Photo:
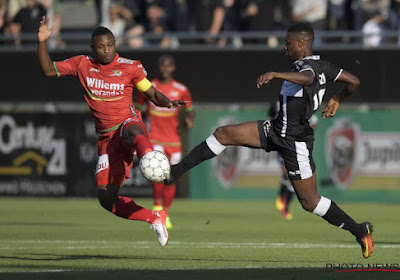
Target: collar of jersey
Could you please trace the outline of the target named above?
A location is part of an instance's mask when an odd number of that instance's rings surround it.
[[[294,64],[298,62],[299,61],[307,59],[312,60],[320,60],[320,55],[310,55],[312,56],[308,56],[302,59],[296,60],[294,63]]]
[[[114,66],[115,63],[119,57],[119,55],[117,52],[113,60],[109,63],[105,65],[98,63],[96,58],[95,57],[94,61],[101,69],[106,69]]]

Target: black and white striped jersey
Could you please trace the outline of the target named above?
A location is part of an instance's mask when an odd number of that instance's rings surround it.
[[[304,71],[312,71],[314,75],[314,80],[311,85],[305,86],[293,83],[285,80],[282,86],[280,94],[280,109],[278,117],[272,122],[274,131],[276,134],[289,140],[300,141],[305,141],[312,140],[314,134],[313,130],[309,125],[309,120],[313,114],[320,106],[326,90],[326,85],[327,81],[336,81],[343,70],[324,60],[320,60],[319,55],[313,55],[294,62],[291,71],[303,72]]]

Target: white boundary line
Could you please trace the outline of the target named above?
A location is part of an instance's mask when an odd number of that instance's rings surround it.
[[[147,248],[158,247],[157,242],[147,241],[131,241],[121,242],[100,240],[100,241],[89,240],[85,241],[73,240],[0,240],[0,250],[46,249],[48,248],[74,250],[85,249],[118,249],[130,246],[137,248]],[[222,248],[237,249],[241,248],[262,249],[270,248],[279,249],[294,249],[298,248],[303,249],[326,248],[359,248],[359,244],[336,244],[304,243],[291,243],[241,242],[199,242],[177,241],[170,241],[168,248]],[[400,249],[400,244],[376,244],[374,248],[395,249]]]

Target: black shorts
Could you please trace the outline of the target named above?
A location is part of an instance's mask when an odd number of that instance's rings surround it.
[[[290,140],[279,136],[275,134],[272,128],[272,124],[268,121],[261,120],[257,122],[261,145],[262,148],[268,152],[273,151],[277,151],[282,158],[289,177],[292,180],[306,179],[312,176],[316,167],[312,155],[314,141],[303,141],[305,142]]]

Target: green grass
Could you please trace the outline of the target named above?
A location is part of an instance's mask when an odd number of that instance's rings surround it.
[[[276,279],[284,278],[297,279],[302,275],[308,279],[311,272],[322,273],[323,279],[341,276],[337,279],[343,279],[343,273],[333,273],[325,269],[326,264],[400,264],[399,204],[340,204],[342,208],[358,221],[370,220],[374,226],[374,253],[367,261],[362,258],[360,248],[351,234],[330,225],[320,218],[303,211],[296,201],[292,208],[295,218],[291,221],[283,221],[272,203],[259,201],[202,201],[176,200],[170,214],[175,227],[170,232],[170,243],[162,249],[156,241],[156,236],[147,223],[130,221],[118,218],[102,209],[94,199],[1,198],[0,206],[0,279],[192,279],[264,279],[268,277]],[[374,279],[396,277],[400,277],[400,273],[389,272],[369,273],[369,278],[365,278],[366,272],[351,272],[351,279]],[[146,207],[151,207],[151,199],[139,199],[138,203]]]

